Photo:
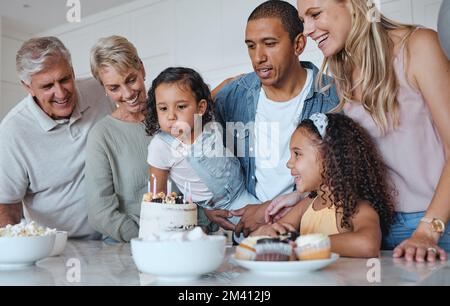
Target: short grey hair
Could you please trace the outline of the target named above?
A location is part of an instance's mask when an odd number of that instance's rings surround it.
[[[20,79],[27,84],[31,84],[31,76],[49,67],[55,61],[49,61],[50,58],[62,58],[66,60],[68,64],[72,67],[72,64],[70,52],[58,38],[49,36],[51,37],[43,37],[33,38],[23,43],[16,56],[16,69]]]
[[[115,35],[99,39],[96,44],[92,48],[90,54],[90,62],[92,75],[101,83],[100,74],[100,70],[107,67],[113,68],[120,73],[124,72],[128,69],[133,68],[137,70],[143,68],[142,62],[134,45],[125,38],[125,37]]]

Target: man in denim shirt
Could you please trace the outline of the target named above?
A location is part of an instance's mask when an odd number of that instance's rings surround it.
[[[215,96],[215,109],[216,119],[226,131],[224,139],[227,146],[239,159],[243,170],[247,190],[258,198],[263,204],[251,203],[238,211],[230,212],[222,210],[206,211],[208,218],[229,230],[234,230],[238,234],[242,232],[246,235],[264,223],[264,211],[270,200],[281,194],[293,193],[294,181],[285,165],[289,157],[289,139],[299,121],[317,112],[328,112],[338,104],[339,100],[334,86],[325,91],[320,91],[331,81],[325,77],[324,85],[314,86],[318,70],[311,62],[299,62],[298,58],[305,48],[306,40],[303,34],[303,25],[299,18],[295,7],[284,1],[276,1],[270,0],[257,7],[248,18],[245,40],[252,63],[255,72],[241,76],[224,86]],[[225,219],[233,215],[242,217],[239,223],[236,227]],[[266,127],[275,128],[268,132]],[[262,157],[262,153],[272,155]]]

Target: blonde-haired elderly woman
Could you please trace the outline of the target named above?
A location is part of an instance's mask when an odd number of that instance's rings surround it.
[[[101,83],[106,93],[117,105],[117,110],[97,123],[91,131],[88,138],[86,153],[86,180],[89,223],[106,237],[122,242],[127,242],[138,235],[141,196],[146,192],[147,184],[147,148],[151,139],[146,135],[144,126],[142,122],[145,118],[146,106],[145,72],[144,67],[133,44],[123,37],[117,36],[110,36],[99,40],[91,49],[91,71],[95,78]]]
[[[380,14],[373,2],[364,0],[297,0],[299,15],[304,22],[304,34],[315,40],[325,57],[325,66],[334,78],[341,98],[340,109],[369,130],[375,139],[388,167],[389,174],[397,190],[395,223],[391,227],[390,234],[384,237],[385,248],[394,249],[394,257],[405,256],[407,260],[434,261],[437,257],[446,260],[446,251],[450,251],[450,233],[447,226],[450,218],[450,207],[448,203],[450,196],[450,164],[449,160],[450,146],[450,65],[440,45],[435,31],[397,23]]]

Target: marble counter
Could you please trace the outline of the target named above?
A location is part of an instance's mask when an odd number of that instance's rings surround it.
[[[270,285],[276,286],[291,285],[450,285],[450,262],[423,263],[407,262],[403,259],[392,259],[392,252],[383,252],[379,261],[370,262],[366,259],[360,259],[340,258],[334,263],[322,270],[308,273],[285,276],[262,275],[250,272],[234,264],[230,257],[234,251],[234,247],[227,247],[225,260],[218,270],[212,273],[204,275],[199,279],[188,283],[164,282],[150,275],[139,273],[132,259],[130,248],[130,244],[115,244],[109,245],[99,241],[83,241],[69,240],[67,245],[62,255],[41,260],[34,266],[16,270],[0,270],[0,285],[67,285],[71,286],[90,285],[187,285],[251,286]],[[373,273],[378,265],[380,274]]]

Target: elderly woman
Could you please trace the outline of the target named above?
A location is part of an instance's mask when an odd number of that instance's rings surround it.
[[[100,40],[92,47],[90,60],[92,74],[101,83],[106,93],[117,105],[117,110],[97,123],[89,134],[86,152],[86,176],[88,213],[89,223],[107,238],[111,238],[117,241],[127,242],[138,235],[141,197],[146,192],[148,176],[147,172],[148,166],[146,162],[148,146],[151,138],[146,135],[144,126],[142,122],[145,118],[146,94],[145,83],[145,70],[135,48],[127,39],[117,36],[111,36]]]

